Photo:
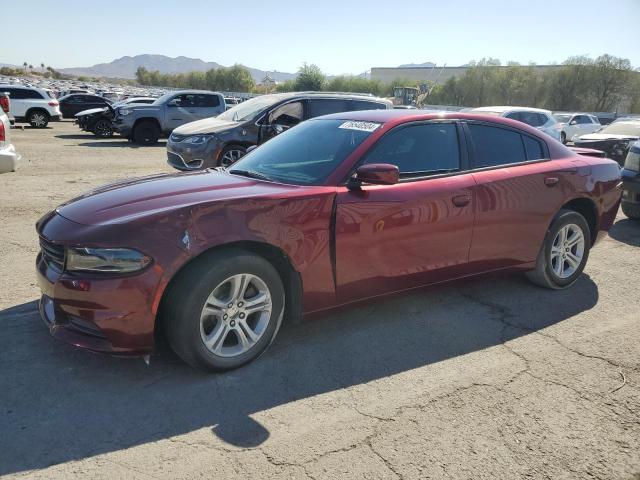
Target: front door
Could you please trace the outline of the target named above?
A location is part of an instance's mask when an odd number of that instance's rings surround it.
[[[402,179],[399,184],[377,186],[363,185],[360,191],[340,187],[337,195],[336,218],[336,278],[338,301],[345,302],[458,277],[466,272],[474,219],[474,192],[475,182],[471,174],[465,173],[466,155],[460,145],[461,131],[455,122],[429,122],[399,127],[386,134],[366,156],[364,163],[387,163],[397,165]]]
[[[259,132],[258,145],[262,144],[277,135],[303,121],[304,115],[303,101],[293,101],[276,107],[272,111],[267,113],[264,120],[260,126]]]

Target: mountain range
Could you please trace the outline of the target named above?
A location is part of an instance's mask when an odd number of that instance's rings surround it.
[[[87,67],[62,68],[57,70],[63,73],[78,76],[84,76],[114,78],[134,79],[137,67],[143,67],[151,71],[157,71],[168,74],[185,73],[195,71],[205,71],[222,67],[218,62],[206,62],[200,59],[181,56],[174,58],[162,55],[143,54],[134,56],[125,56],[106,63],[102,63]],[[246,67],[256,82],[261,82],[267,73],[276,81],[284,81],[295,78],[296,75],[292,73],[267,71],[255,68]]]

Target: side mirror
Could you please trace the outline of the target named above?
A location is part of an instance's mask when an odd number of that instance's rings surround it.
[[[577,125],[578,121],[577,123],[577,120],[573,120],[568,124],[571,125]]]
[[[359,183],[364,183],[378,185],[392,185],[398,183],[399,179],[399,170],[397,166],[389,164],[366,164],[359,167],[358,168],[352,180]]]
[[[170,102],[169,101],[167,105],[171,107],[177,107],[178,105],[178,99],[173,98]]]

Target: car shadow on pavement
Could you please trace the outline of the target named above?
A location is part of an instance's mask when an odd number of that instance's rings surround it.
[[[92,140],[70,146],[97,147],[116,147],[139,148],[166,148],[166,140],[159,140],[155,145],[139,145],[129,141],[125,138],[114,136],[115,137],[99,138],[89,133],[87,134],[61,134],[54,137],[65,140]]]
[[[633,246],[640,246],[640,221],[624,218],[616,222],[609,231],[609,236],[618,241]]]
[[[53,340],[38,315],[36,302],[30,302],[0,311],[0,386],[0,475],[41,468],[185,434],[206,427],[227,444],[247,448],[258,446],[270,438],[269,430],[250,416],[274,407],[375,380],[498,345],[562,321],[591,308],[598,302],[598,288],[588,275],[582,275],[570,290],[552,291],[532,286],[520,275],[507,275],[457,282],[337,312],[296,325],[285,325],[270,350],[256,362],[226,374],[209,375],[193,370],[171,354],[152,357],[149,367],[140,359],[126,359],[92,354]]]

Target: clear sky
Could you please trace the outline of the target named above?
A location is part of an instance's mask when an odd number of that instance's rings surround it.
[[[261,69],[294,72],[304,62],[317,64],[327,74],[360,73],[374,66],[392,66],[429,61],[454,66],[484,57],[538,64],[560,62],[573,55],[598,55],[608,53],[629,59],[634,67],[640,67],[640,0],[511,0],[371,0],[367,1],[331,0],[302,1],[278,0],[211,1],[197,0],[114,0],[99,2],[68,0],[0,0],[3,21],[0,63],[21,64],[25,61],[37,66],[42,62],[55,68],[88,66],[124,56],[148,53],[192,57],[227,65],[238,63]]]

